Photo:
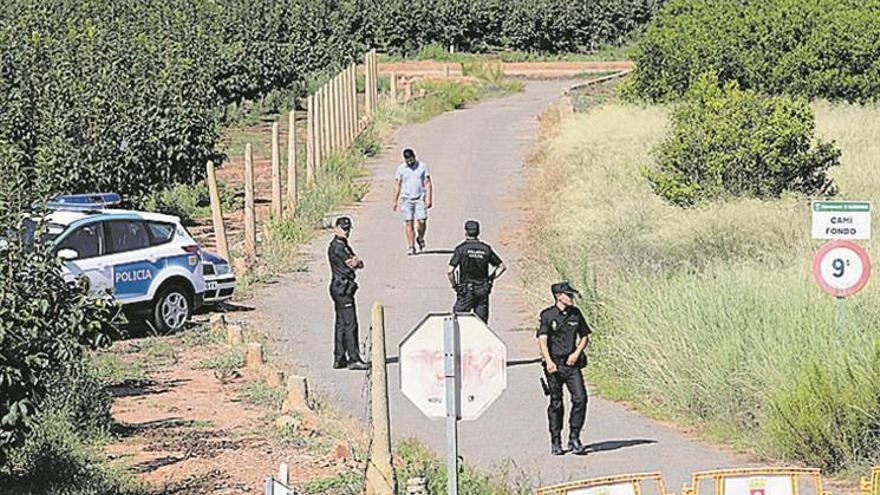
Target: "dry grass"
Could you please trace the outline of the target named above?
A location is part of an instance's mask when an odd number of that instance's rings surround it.
[[[880,455],[880,406],[874,398],[880,395],[880,343],[873,329],[880,316],[880,290],[875,283],[848,301],[846,328],[837,332],[835,301],[821,293],[810,277],[810,262],[819,242],[810,240],[809,199],[790,196],[774,201],[739,200],[686,210],[666,204],[652,193],[640,170],[652,162],[651,150],[666,134],[667,111],[659,107],[637,107],[610,103],[574,116],[544,138],[531,179],[533,222],[543,226],[536,238],[551,240],[551,262],[535,259],[531,265],[532,286],[543,287],[552,279],[566,277],[589,289],[584,304],[598,328],[591,376],[608,395],[634,400],[644,407],[707,427],[713,433],[769,456],[799,460],[831,470],[844,471],[862,468]],[[818,132],[823,139],[834,139],[844,152],[841,167],[833,172],[844,199],[880,201],[880,173],[874,163],[880,149],[880,108],[816,103]],[[566,197],[572,206],[564,208],[550,198]],[[877,251],[878,239],[866,243],[869,252]]]

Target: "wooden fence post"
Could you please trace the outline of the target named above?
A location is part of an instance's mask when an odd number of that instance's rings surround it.
[[[389,76],[390,78],[390,98],[392,102],[397,103],[398,92],[397,81],[397,76],[395,72],[391,72]]]
[[[356,140],[359,133],[358,124],[358,106],[357,95],[356,78],[357,74],[356,67],[356,63],[353,62],[349,68],[349,87],[348,89],[351,101],[350,116],[350,124],[352,136],[352,143]]]
[[[322,162],[319,164],[318,173],[321,173],[324,167],[327,157],[331,154],[332,150],[330,142],[330,132],[331,127],[329,107],[329,83],[323,86],[321,90],[321,120],[322,128],[321,132],[322,136]]]
[[[297,157],[296,142],[296,133],[295,110],[290,110],[288,118],[287,176],[287,204],[288,212],[291,216],[295,214],[298,199],[296,161]]]
[[[314,180],[314,173],[317,149],[316,148],[316,123],[315,100],[314,95],[309,95],[307,99],[307,139],[306,183],[308,187],[312,187]]]
[[[215,164],[211,161],[207,161],[207,177],[211,206],[213,223],[217,248],[217,253],[222,257],[230,261],[227,239],[223,219],[220,199],[215,170]]]
[[[450,76],[450,65],[448,64],[444,64],[444,78],[448,79]]]
[[[333,145],[335,151],[339,151],[341,148],[342,139],[341,138],[340,112],[341,104],[339,80],[339,74],[332,79],[331,85],[332,89],[331,93],[332,97],[332,112],[333,116],[332,120],[333,124]]]
[[[372,95],[371,86],[371,80],[372,76],[370,51],[368,51],[364,57],[364,70],[365,82],[364,86],[365,104],[365,114],[368,118],[372,116],[373,106],[371,99]]]
[[[372,49],[373,71],[373,89],[374,93],[373,97],[374,105],[374,114],[377,107],[378,109],[379,83],[378,58],[376,49]]]
[[[279,136],[279,127],[277,122],[272,124],[271,137],[271,156],[272,178],[272,197],[271,201],[272,213],[276,218],[280,218],[282,214],[282,197],[281,188],[280,165]]]
[[[245,205],[244,214],[245,236],[245,253],[248,261],[253,261],[256,257],[256,229],[254,179],[253,153],[251,143],[246,143],[245,148],[244,164],[245,168],[244,174],[245,180]]]
[[[347,65],[345,68],[345,77],[342,78],[342,94],[345,101],[345,113],[343,116],[343,122],[345,122],[345,144],[346,148],[349,147],[354,140],[354,133],[351,128],[351,65]]]
[[[366,495],[393,495],[395,491],[395,481],[391,450],[388,389],[387,376],[386,351],[384,320],[384,307],[377,301],[373,305],[371,314],[372,318],[371,335],[372,348],[371,363],[371,410],[372,442],[370,448],[368,465],[366,475]]]

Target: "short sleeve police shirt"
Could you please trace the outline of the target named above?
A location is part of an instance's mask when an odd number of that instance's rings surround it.
[[[351,258],[354,254],[346,239],[336,236],[335,235],[328,248],[328,255],[332,276],[334,279],[355,279],[355,270],[346,265],[346,261]]]
[[[557,359],[563,359],[575,351],[579,339],[590,335],[591,329],[578,308],[573,306],[560,310],[558,306],[554,305],[547,308],[541,313],[539,327],[537,331],[537,336],[546,335],[550,357]]]
[[[459,277],[462,282],[469,281],[484,281],[489,279],[489,266],[497,267],[503,263],[500,258],[489,245],[481,241],[469,239],[458,245],[455,249],[449,263],[450,266],[459,268]]]

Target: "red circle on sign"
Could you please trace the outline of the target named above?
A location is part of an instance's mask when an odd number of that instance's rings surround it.
[[[819,249],[814,257],[812,267],[813,277],[822,289],[827,293],[837,297],[846,297],[856,293],[862,289],[866,284],[870,276],[871,268],[869,257],[863,248],[854,242],[846,240],[835,240],[825,244]],[[848,287],[841,289],[836,288],[827,283],[821,273],[821,263],[825,256],[832,250],[837,248],[849,250],[853,252],[861,261],[863,268],[862,273],[856,283]]]

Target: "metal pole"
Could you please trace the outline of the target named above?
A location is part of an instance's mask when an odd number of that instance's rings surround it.
[[[844,329],[845,321],[845,297],[837,297],[838,314],[838,318],[837,327],[838,333],[842,333]]]
[[[455,314],[444,319],[444,359],[446,406],[447,440],[447,449],[448,495],[458,495],[458,439],[457,424],[460,417],[459,397],[460,393],[460,336],[458,323]]]

